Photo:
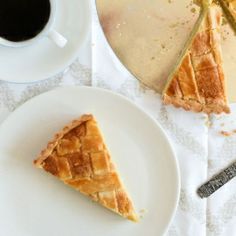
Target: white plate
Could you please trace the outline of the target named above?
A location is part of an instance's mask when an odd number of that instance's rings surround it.
[[[60,72],[73,62],[73,60],[77,57],[79,49],[86,37],[91,24],[91,18],[90,1],[86,0],[57,0],[58,4],[57,5],[56,20],[55,18],[54,28],[68,39],[68,43],[65,48],[59,48],[52,42],[49,39],[45,38],[28,47],[14,48],[0,46],[0,79],[11,82],[21,83],[32,82],[48,78]]]
[[[107,91],[93,88],[81,87],[70,87],[52,91],[41,95],[27,102],[12,114],[3,124],[0,129],[0,223],[1,235],[14,236],[66,236],[122,236],[159,236],[165,232],[175,212],[180,188],[178,166],[171,146],[161,127],[151,118],[138,107],[125,98]],[[92,202],[84,196],[63,184],[54,177],[41,170],[34,168],[32,161],[56,131],[72,119],[76,118],[84,113],[93,113],[97,118],[115,163],[134,202],[138,214],[140,210],[145,209],[147,213],[142,213],[143,217],[138,224],[124,219]]]

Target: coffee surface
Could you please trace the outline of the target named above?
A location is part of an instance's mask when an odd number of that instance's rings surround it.
[[[0,0],[0,37],[4,38],[10,41],[17,42],[28,40],[35,37],[37,35],[43,30],[49,20],[51,8],[50,1],[48,0]]]

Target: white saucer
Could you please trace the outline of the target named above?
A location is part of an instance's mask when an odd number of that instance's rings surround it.
[[[80,87],[70,87],[52,91],[34,98],[17,109],[2,125],[0,129],[0,221],[1,235],[12,236],[23,236],[27,235],[34,236],[95,236],[154,236],[163,235],[166,231],[176,210],[180,189],[178,165],[173,150],[165,133],[156,121],[127,99],[108,91],[94,88]],[[33,161],[46,144],[53,134],[70,121],[84,113],[90,113],[94,114],[100,126],[113,160],[133,200],[137,213],[143,215],[138,224],[128,221],[98,205],[62,183],[56,178],[33,166]]]
[[[23,83],[35,82],[36,81],[48,78],[60,72],[73,62],[73,60],[77,57],[79,49],[88,34],[91,23],[91,18],[90,1],[86,0],[58,0],[56,18],[54,28],[68,39],[68,43],[65,48],[61,49],[55,45],[49,39],[45,38],[31,46],[20,48],[12,48],[0,46],[0,79],[10,82]]]

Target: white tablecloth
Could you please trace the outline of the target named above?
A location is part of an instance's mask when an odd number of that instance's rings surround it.
[[[111,50],[106,41],[99,25],[95,9],[93,7],[92,37],[92,40],[88,39],[81,49],[77,60],[64,72],[50,79],[38,83],[28,84],[11,84],[4,82],[0,82],[0,121],[2,121],[21,104],[32,97],[56,87],[70,84],[94,86],[105,88],[127,96],[159,121],[169,136],[175,148],[180,166],[182,183],[180,201],[177,213],[167,235],[175,236],[177,235],[181,236],[228,235],[236,235],[236,227],[234,223],[236,218],[236,179],[229,183],[207,200],[200,199],[196,194],[196,189],[211,176],[234,161],[236,158],[236,105],[231,105],[232,111],[231,115],[212,116],[208,119],[207,115],[188,112],[168,106],[163,106],[159,95],[148,89],[143,87],[122,65]],[[226,131],[231,135],[227,136],[221,134],[221,131]],[[91,56],[91,47],[92,49],[92,59]]]

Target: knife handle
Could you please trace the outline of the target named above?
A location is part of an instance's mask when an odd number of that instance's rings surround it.
[[[220,188],[236,176],[236,162],[234,163],[226,169],[221,172],[217,175],[215,176],[197,190],[197,194],[202,198],[206,198],[210,196]]]

